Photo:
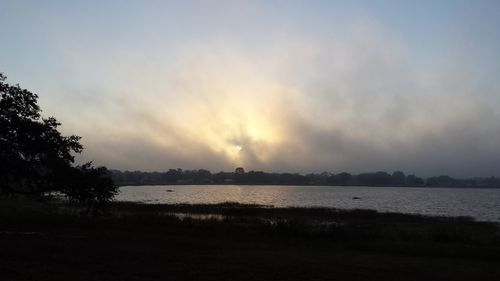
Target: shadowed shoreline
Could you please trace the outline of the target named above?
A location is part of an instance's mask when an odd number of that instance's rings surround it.
[[[82,210],[73,205],[40,203],[16,204],[2,202],[0,232],[0,280],[157,280],[161,279],[178,280],[339,280],[423,280],[497,280],[499,275],[500,249],[499,224],[478,221],[464,217],[452,218],[377,212],[368,210],[342,210],[327,208],[277,208],[266,206],[231,203],[190,205],[186,204],[164,205],[153,205],[119,202],[112,203],[106,216],[94,218],[80,215]]]

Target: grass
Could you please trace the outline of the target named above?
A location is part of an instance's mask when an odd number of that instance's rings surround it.
[[[79,215],[80,210],[76,207],[63,204],[49,204],[36,202],[10,201],[0,203],[0,280],[423,280],[500,280],[500,246],[499,227],[496,223],[478,222],[468,218],[450,218],[375,212],[368,210],[342,210],[326,208],[275,208],[266,206],[229,203],[209,205],[149,205],[130,203],[112,203],[107,216],[94,218]]]

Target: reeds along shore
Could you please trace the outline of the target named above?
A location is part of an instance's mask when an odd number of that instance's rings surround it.
[[[499,227],[496,223],[478,222],[468,218],[449,218],[374,212],[369,210],[342,210],[323,208],[276,208],[265,206],[230,203],[210,205],[149,205],[130,203],[112,203],[106,216],[96,217],[82,216],[79,207],[65,204],[30,203],[24,205],[2,202],[0,209],[0,280],[157,280],[167,278],[171,280],[312,280],[358,280],[362,279],[381,280],[497,280],[500,275],[500,250]]]

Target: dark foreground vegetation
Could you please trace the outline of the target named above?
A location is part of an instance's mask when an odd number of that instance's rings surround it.
[[[214,205],[147,205],[128,203],[111,203],[106,216],[96,217],[81,216],[81,209],[72,205],[10,200],[0,203],[0,280],[245,280],[500,280],[500,247],[498,224],[474,221],[468,218],[446,218],[384,213],[365,210],[342,210],[317,208],[277,208],[229,203]]]
[[[382,172],[363,173],[355,175],[346,172],[338,173],[331,173],[327,172],[319,173],[302,174],[294,173],[271,173],[260,171],[252,171],[246,172],[241,167],[232,172],[221,172],[213,173],[205,169],[193,170],[171,169],[164,172],[123,171],[113,170],[110,171],[112,178],[117,185],[140,185],[183,184],[241,184],[264,185],[319,185],[354,186],[402,186],[421,187],[425,186],[430,187],[479,187],[500,188],[500,179],[495,177],[459,179],[443,175],[441,176],[430,177],[425,179],[412,174],[406,175],[400,171],[396,171],[392,173]]]

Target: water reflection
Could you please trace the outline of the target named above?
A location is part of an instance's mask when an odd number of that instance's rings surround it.
[[[179,203],[198,204],[234,202],[249,204],[272,205],[278,207],[298,206],[303,207],[330,207],[346,209],[372,209],[385,212],[396,212],[451,216],[470,216],[480,220],[500,221],[500,189],[458,188],[414,188],[392,187],[336,187],[314,186],[248,186],[226,185],[184,185],[180,186],[153,186],[121,187],[117,199],[121,201],[131,201],[156,204],[160,203],[175,204]]]

